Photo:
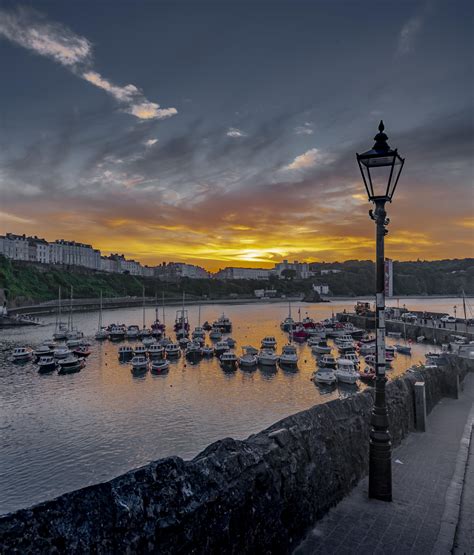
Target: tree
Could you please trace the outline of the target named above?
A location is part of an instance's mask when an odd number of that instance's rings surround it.
[[[284,269],[281,273],[281,275],[284,279],[289,280],[293,280],[297,275],[297,274],[296,270],[292,269]]]

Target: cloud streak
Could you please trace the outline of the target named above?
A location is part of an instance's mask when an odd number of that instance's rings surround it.
[[[93,52],[91,42],[86,38],[78,35],[62,24],[49,21],[40,13],[32,9],[20,8],[15,11],[0,10],[0,36],[39,55],[49,58],[65,67],[77,76],[109,94],[122,106],[124,111],[142,120],[164,119],[177,114],[176,108],[160,108],[159,104],[149,101],[144,95],[139,88],[132,84],[122,86],[114,84],[93,69]]]

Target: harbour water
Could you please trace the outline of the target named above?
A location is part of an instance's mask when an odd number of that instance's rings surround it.
[[[242,439],[291,414],[314,405],[355,393],[357,389],[338,388],[323,392],[309,380],[317,365],[306,343],[298,346],[300,361],[297,371],[266,370],[223,372],[215,358],[192,365],[182,357],[172,364],[168,375],[133,377],[128,364],[119,363],[117,353],[119,345],[106,341],[100,344],[92,339],[97,328],[98,313],[74,314],[75,324],[91,341],[93,351],[81,373],[61,376],[55,373],[40,376],[33,362],[13,363],[10,358],[12,348],[19,345],[35,346],[52,337],[55,317],[46,318],[46,326],[10,329],[1,331],[0,374],[0,425],[1,447],[0,470],[0,513],[5,513],[52,498],[62,493],[105,480],[155,459],[171,455],[191,458],[213,441],[226,437]],[[287,335],[280,331],[279,324],[288,313],[288,304],[283,303],[262,304],[201,306],[201,321],[213,321],[223,312],[232,319],[234,328],[231,335],[237,340],[236,352],[240,354],[242,345],[250,344],[258,348],[264,335],[274,335],[278,340],[277,352],[287,341]],[[352,310],[355,300],[317,304],[301,304],[301,314],[320,320],[345,309]],[[429,310],[450,313],[459,299],[410,299],[399,301],[413,310]],[[413,346],[412,356],[397,355],[390,378],[400,375],[413,364],[424,360],[424,353],[434,348],[425,344]],[[142,325],[142,309],[130,308],[103,312],[104,326],[114,322]],[[176,308],[166,307],[165,315],[169,334],[172,329]],[[197,325],[198,307],[189,307],[191,327]],[[148,308],[146,314],[147,326],[154,320],[154,310]],[[295,305],[292,310],[295,317],[299,306]]]

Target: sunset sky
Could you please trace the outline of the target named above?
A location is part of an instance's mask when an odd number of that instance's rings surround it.
[[[354,154],[369,149],[382,117],[390,142],[407,160],[393,204],[388,207],[390,220],[386,254],[398,260],[473,257],[474,47],[474,4],[469,0],[351,1],[162,1],[0,2],[0,230],[88,242],[106,253],[119,252],[148,264],[172,260],[196,263],[212,270],[229,265],[268,267],[285,258],[316,262],[374,257],[374,227]]]

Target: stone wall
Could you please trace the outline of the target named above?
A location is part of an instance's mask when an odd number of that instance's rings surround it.
[[[369,418],[373,400],[373,391],[366,391],[360,394],[314,407],[286,418],[244,441],[238,441],[228,438],[214,443],[192,460],[184,461],[177,457],[166,458],[120,476],[109,482],[82,489],[0,519],[0,553],[126,553],[195,554],[289,553],[315,519],[340,500],[367,471],[368,460]],[[396,446],[414,426],[413,383],[422,376],[426,381],[428,411],[444,396],[452,394],[457,372],[463,377],[466,371],[455,362],[442,369],[422,371],[420,375],[409,374],[398,380],[388,383],[387,394],[393,442]]]

